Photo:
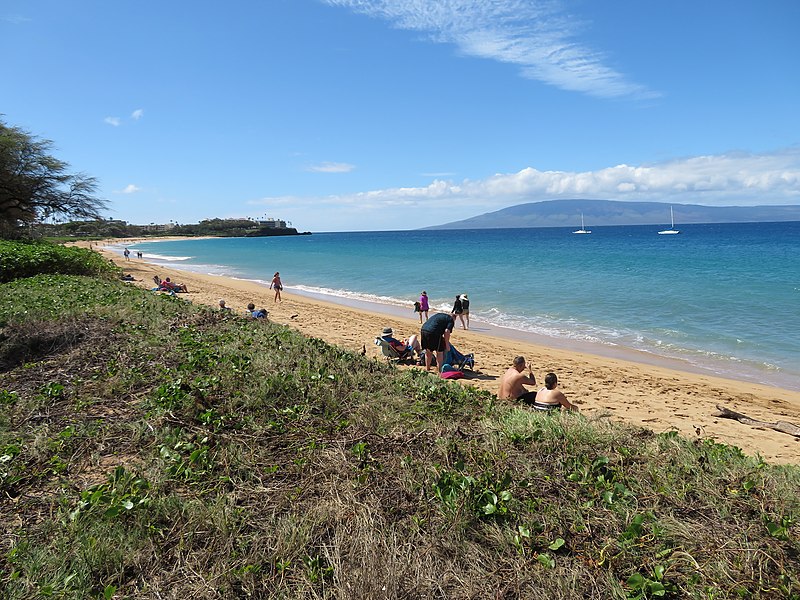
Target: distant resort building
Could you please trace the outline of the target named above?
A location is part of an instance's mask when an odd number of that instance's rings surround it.
[[[259,220],[257,221],[260,226],[272,228],[287,228],[287,222],[279,219],[270,218],[265,220]]]
[[[156,224],[152,223],[148,225],[144,225],[140,226],[143,232],[151,232],[155,233],[166,232],[171,230],[177,225],[174,223]]]

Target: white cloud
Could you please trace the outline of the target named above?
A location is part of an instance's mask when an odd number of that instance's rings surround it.
[[[120,125],[121,121],[119,117],[113,117],[109,116],[104,119],[104,123],[117,127]]]
[[[131,117],[131,118],[135,120],[139,120],[144,114],[144,110],[142,109],[137,109],[132,112]]]
[[[631,82],[622,74],[607,66],[603,54],[576,41],[584,26],[562,10],[557,0],[498,0],[484,2],[472,0],[450,0],[446,2],[431,2],[427,0],[321,0],[328,4],[352,9],[356,12],[385,20],[402,29],[427,32],[434,42],[454,44],[465,55],[489,59],[518,66],[523,76],[566,90],[580,92],[599,97],[624,97],[651,98],[660,95],[639,84]]]
[[[355,166],[347,163],[324,162],[317,165],[314,165],[307,168],[308,171],[322,173],[348,173],[355,169]]]
[[[125,194],[132,194],[142,190],[141,189],[141,188],[133,184],[129,184],[122,190],[116,192],[114,193]]]
[[[521,203],[554,199],[588,198],[628,201],[652,201],[724,206],[745,206],[795,204],[800,203],[800,148],[792,148],[769,153],[755,154],[736,152],[724,154],[692,157],[645,165],[617,165],[589,172],[542,171],[529,167],[514,173],[501,173],[482,180],[451,181],[437,178],[426,186],[382,189],[319,197],[271,197],[249,202],[254,205],[264,204],[296,212],[298,222],[314,217],[320,220],[320,226],[311,223],[300,226],[321,231],[348,228],[348,222],[366,224],[368,229],[420,227],[463,218]]]

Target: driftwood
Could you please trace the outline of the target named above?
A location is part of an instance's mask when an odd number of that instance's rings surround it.
[[[770,423],[750,418],[746,415],[728,409],[717,405],[718,412],[714,414],[714,416],[736,420],[744,424],[756,427],[768,428],[800,438],[800,427],[791,423],[784,421],[778,421],[774,423]]]

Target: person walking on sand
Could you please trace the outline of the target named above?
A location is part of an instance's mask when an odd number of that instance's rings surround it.
[[[464,293],[460,296],[462,308],[462,324],[465,318],[466,322],[466,329],[469,329],[470,324],[469,321],[469,313],[470,315],[469,306],[470,302],[466,293]]]
[[[437,367],[437,371],[441,371],[442,367],[445,363],[445,357],[450,348],[450,336],[455,324],[454,317],[451,313],[436,313],[426,320],[421,329],[421,347],[425,352],[425,362],[426,370],[430,370],[432,359],[432,354],[436,352]]]
[[[423,290],[420,296],[419,301],[420,309],[419,307],[420,317],[420,322],[423,323],[423,314],[426,321],[429,317],[428,310],[429,312],[429,305],[427,293]]]
[[[536,380],[529,366],[527,376],[523,375],[523,371],[527,368],[525,358],[521,356],[516,356],[512,362],[512,366],[501,376],[498,398],[519,400],[527,404],[532,404],[535,400],[537,393],[536,391],[528,391],[523,384],[536,385]]]
[[[532,405],[534,409],[545,411],[560,409],[564,409],[574,411],[578,411],[578,407],[568,401],[563,393],[558,388],[558,380],[555,373],[549,372],[545,378],[545,386],[538,391]]]
[[[130,252],[128,248],[125,248],[123,254],[126,261],[129,261],[130,259]]]
[[[455,315],[460,319],[462,324],[462,328],[466,330],[467,328],[464,320],[462,298],[460,295],[457,295],[455,299],[453,308],[451,312]]]
[[[279,272],[276,271],[270,285],[270,289],[275,289],[275,297],[274,301],[277,303],[282,301],[281,296],[281,291],[283,288]]]

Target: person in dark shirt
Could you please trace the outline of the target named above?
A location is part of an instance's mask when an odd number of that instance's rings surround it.
[[[450,336],[454,327],[454,315],[450,313],[436,313],[426,320],[421,329],[421,346],[425,353],[425,362],[426,370],[430,370],[432,353],[436,352],[437,368],[440,371],[444,363],[445,356],[450,346]]]
[[[457,295],[455,298],[454,307],[453,305],[452,313],[461,320],[462,328],[466,330],[468,328],[468,324],[465,321],[465,306],[464,308],[465,296],[463,295]],[[466,314],[468,318],[468,311],[469,301],[467,298],[466,303]]]

